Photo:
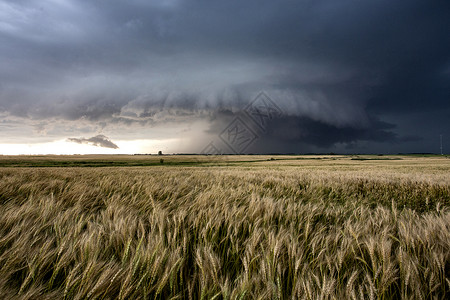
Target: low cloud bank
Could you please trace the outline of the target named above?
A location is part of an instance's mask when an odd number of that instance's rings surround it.
[[[70,138],[66,139],[70,142],[74,142],[75,143],[92,145],[94,146],[108,148],[116,149],[120,148],[107,137],[103,135],[98,135],[90,138]]]

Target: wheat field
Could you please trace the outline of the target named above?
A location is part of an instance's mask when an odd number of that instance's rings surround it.
[[[136,156],[12,157],[2,156],[0,160],[0,298],[5,299],[449,299],[450,292],[450,161],[448,157],[380,156],[162,156]]]

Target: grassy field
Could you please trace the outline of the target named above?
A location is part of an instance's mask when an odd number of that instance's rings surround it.
[[[399,299],[448,299],[450,295],[450,159],[446,157],[392,156],[256,156],[46,156],[26,157],[0,156],[0,297],[7,299]]]

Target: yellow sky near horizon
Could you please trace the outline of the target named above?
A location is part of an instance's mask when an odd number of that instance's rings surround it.
[[[60,140],[44,143],[32,143],[26,144],[0,143],[0,154],[5,155],[19,155],[56,154],[60,155],[69,154],[125,154],[148,153],[156,153],[161,150],[165,153],[170,153],[178,149],[182,148],[183,141],[181,139],[147,140],[141,139],[143,140],[133,140],[129,141],[121,140],[115,142],[119,148],[115,149],[95,146],[87,144],[80,144],[64,140]]]

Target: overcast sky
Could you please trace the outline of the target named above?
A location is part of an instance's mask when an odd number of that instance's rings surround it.
[[[450,1],[446,0],[305,0],[255,1],[107,0],[0,0],[0,153],[110,153],[201,152],[210,142],[221,152],[283,153],[334,152],[358,153],[439,152],[439,135],[443,134],[444,152],[450,151]],[[270,115],[263,127],[244,113],[246,107],[262,103],[255,100],[261,91],[272,100],[263,103],[277,106],[277,114]],[[236,116],[256,137],[247,143],[244,150],[231,148],[224,135],[234,124]]]

